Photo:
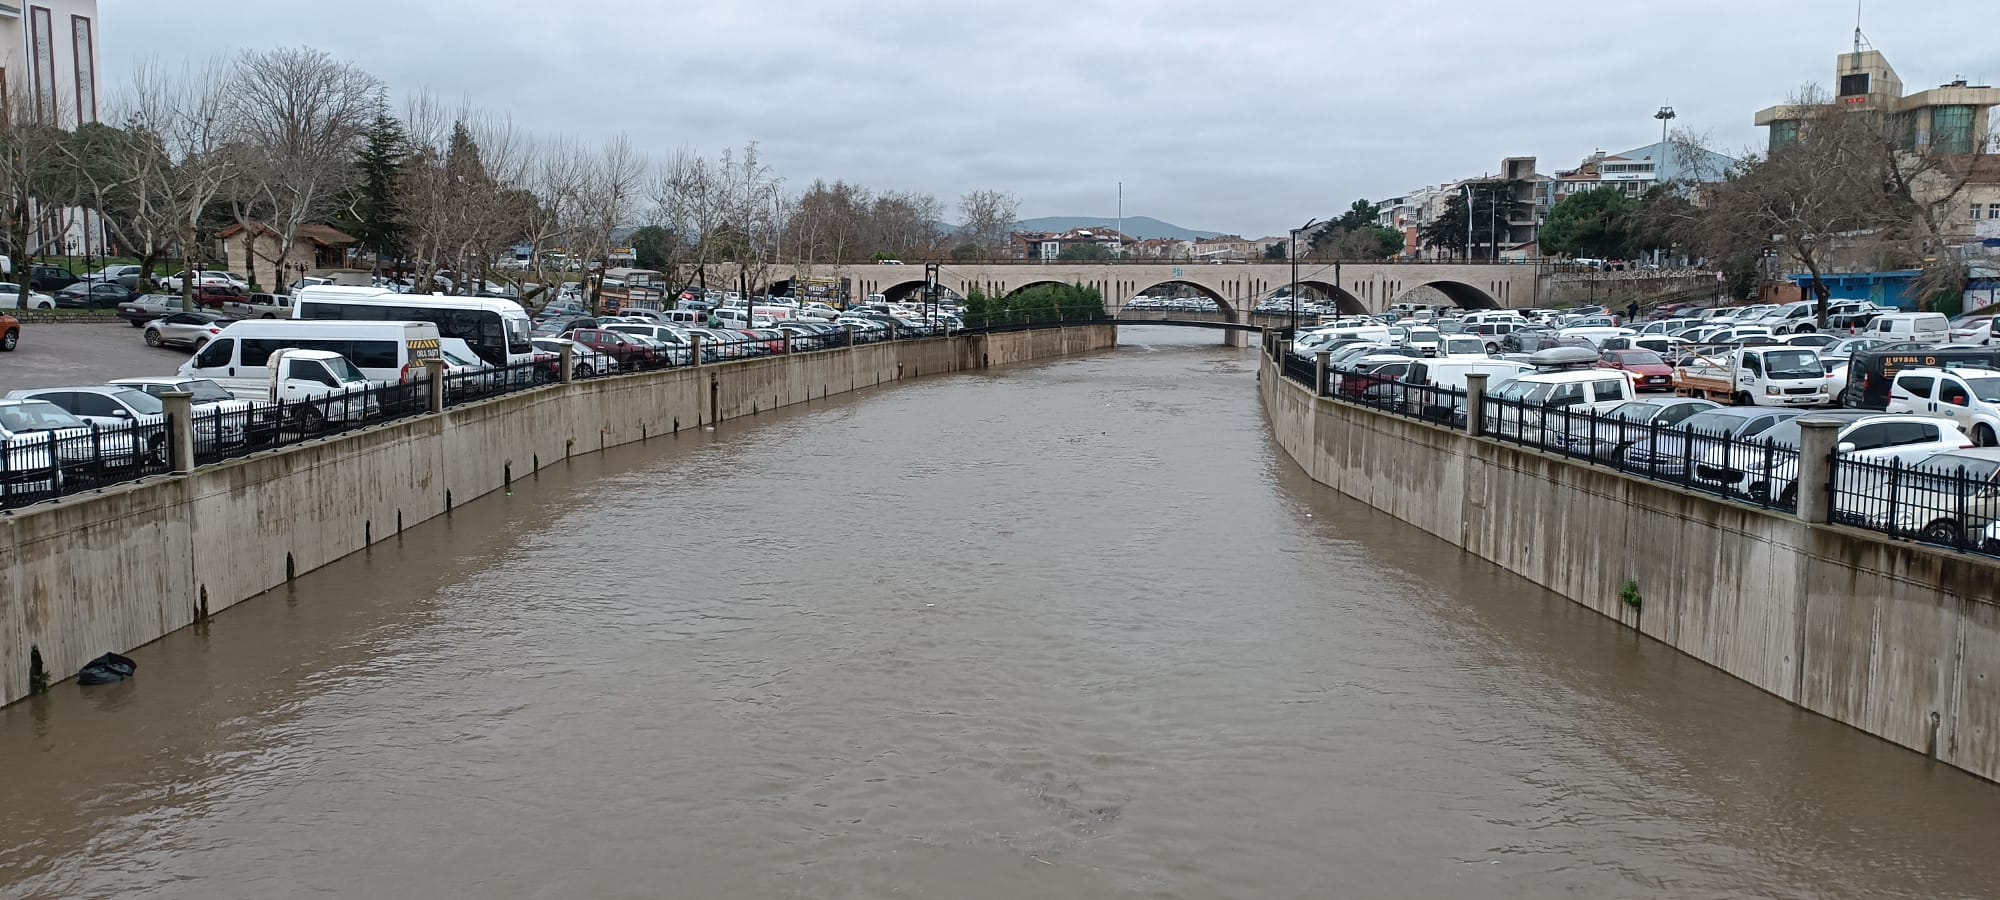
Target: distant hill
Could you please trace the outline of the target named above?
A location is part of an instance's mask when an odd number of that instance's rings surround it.
[[[1165,239],[1188,240],[1217,237],[1219,232],[1190,229],[1145,216],[1129,216],[1123,219],[1123,233],[1136,239]],[[1061,232],[1079,228],[1104,227],[1116,228],[1120,220],[1116,217],[1103,217],[1051,216],[1024,220],[1016,223],[1015,230],[1026,231]]]

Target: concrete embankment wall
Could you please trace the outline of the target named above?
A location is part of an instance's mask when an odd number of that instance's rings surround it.
[[[1097,325],[887,343],[552,386],[198,469],[189,475],[158,478],[0,516],[0,704],[29,694],[31,649],[38,650],[51,681],[69,677],[95,655],[139,646],[435,516],[566,457],[902,379],[1096,351],[1116,345],[1115,325]]]
[[[2000,773],[2000,563],[1886,539],[1840,526],[1809,525],[1789,514],[1764,511],[1456,431],[1322,398],[1280,374],[1265,358],[1259,387],[1279,444],[1314,478],[1786,700],[1994,781]],[[1640,590],[1637,609],[1620,598],[1628,581]]]

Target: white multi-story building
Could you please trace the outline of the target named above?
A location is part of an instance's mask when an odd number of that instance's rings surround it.
[[[4,86],[9,102],[27,102],[22,119],[70,127],[99,120],[97,0],[32,0],[23,7],[17,0],[0,0],[0,86]]]
[[[8,106],[6,113],[15,122],[38,122],[68,129],[98,121],[100,116],[98,5],[96,0],[30,0],[24,5],[17,0],[0,0],[0,96]],[[93,256],[105,254],[107,248],[99,215],[90,210],[48,208],[41,211],[28,253]]]

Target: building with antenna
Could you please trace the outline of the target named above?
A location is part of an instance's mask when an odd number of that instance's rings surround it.
[[[1830,106],[1857,111],[1876,111],[1899,119],[1906,149],[1946,155],[1967,155],[1983,151],[1991,141],[1990,110],[2000,103],[2000,88],[1970,84],[1963,78],[1926,90],[1904,95],[1904,84],[1884,55],[1870,47],[1857,26],[1853,52],[1840,54],[1836,64],[1835,93]],[[1754,124],[1769,128],[1769,146],[1775,150],[1797,139],[1801,122],[1827,106],[1776,105],[1757,112]]]

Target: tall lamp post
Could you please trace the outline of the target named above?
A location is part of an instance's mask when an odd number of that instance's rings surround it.
[[[1289,295],[1291,307],[1291,330],[1295,338],[1298,327],[1298,251],[1297,242],[1300,232],[1313,228],[1320,220],[1314,218],[1300,227],[1292,229],[1290,233],[1290,280]]]
[[[1663,105],[1653,116],[1661,122],[1662,134],[1661,142],[1655,157],[1655,186],[1666,184],[1665,173],[1665,166],[1668,150],[1667,144],[1669,123],[1678,116],[1671,105]],[[1663,250],[1656,247],[1654,265],[1663,267]]]

